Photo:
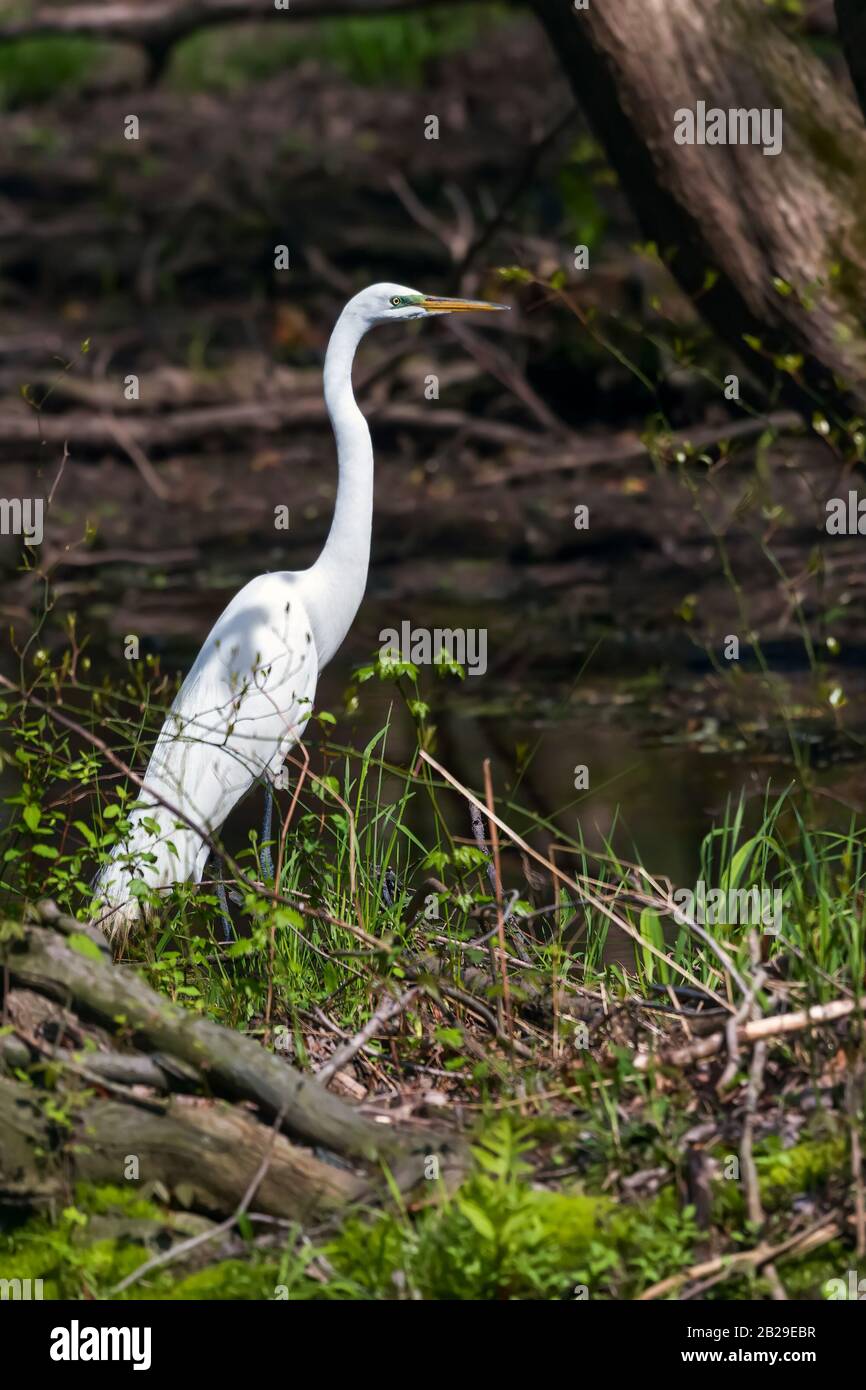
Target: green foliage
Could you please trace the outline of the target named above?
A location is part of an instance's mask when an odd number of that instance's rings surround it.
[[[769,1137],[755,1160],[765,1207],[769,1210],[777,1210],[787,1205],[792,1197],[817,1192],[833,1178],[837,1180],[845,1172],[849,1149],[847,1137],[838,1135],[831,1138],[806,1142],[785,1149],[776,1135]]]
[[[506,10],[500,5],[447,6],[429,13],[329,20],[305,27],[250,26],[219,32],[202,31],[179,45],[172,62],[172,80],[186,88],[227,90],[265,79],[305,60],[316,59],[361,85],[420,85],[432,62],[471,46],[486,26],[499,20]]]
[[[604,1264],[601,1245],[596,1241],[599,1219],[609,1205],[603,1199],[533,1187],[530,1182],[531,1167],[523,1157],[534,1143],[528,1130],[503,1118],[488,1129],[473,1148],[476,1171],[457,1193],[427,1207],[413,1223],[404,1214],[380,1213],[370,1219],[352,1218],[325,1251],[339,1276],[341,1296],[349,1289],[358,1297],[483,1300],[573,1298],[575,1286]]]
[[[560,170],[557,179],[557,188],[563,205],[568,233],[576,244],[585,244],[592,253],[602,241],[606,227],[607,219],[598,190],[600,175],[606,172],[598,158],[600,151],[589,142],[579,142],[572,151],[570,160]]]
[[[784,956],[786,977],[806,987],[812,1003],[837,997],[841,980],[853,989],[862,978],[866,956],[866,832],[853,816],[844,830],[809,827],[790,789],[772,800],[768,795],[754,833],[746,834],[745,801],[729,804],[719,822],[703,839],[697,880],[706,885],[705,928],[745,974],[750,970],[750,926],[757,930],[770,962]],[[643,940],[665,949],[675,962],[709,985],[717,985],[721,977],[718,957],[680,921],[678,931],[676,909],[666,914],[654,906],[633,915],[626,909]],[[644,947],[636,947],[635,964],[644,984],[658,980],[675,984],[680,977]],[[752,916],[746,924],[734,917],[748,906]],[[760,911],[766,911],[768,920],[760,920]],[[725,896],[711,901],[712,892]]]
[[[194,1301],[211,1300],[217,1301],[262,1300],[271,1299],[277,1279],[275,1264],[252,1257],[247,1261],[237,1259],[223,1260],[175,1282],[163,1289],[159,1296],[165,1299]],[[138,1297],[156,1297],[152,1291],[148,1296],[143,1291]]]
[[[50,37],[15,40],[0,46],[0,108],[13,106],[28,102],[41,102],[56,97],[59,90],[73,91],[83,88],[105,59],[110,49],[108,45],[82,37]]]
[[[292,1236],[283,1255],[255,1251],[190,1272],[181,1265],[154,1272],[119,1295],[131,1299],[272,1299],[282,1287],[293,1300],[411,1299],[512,1300],[628,1299],[694,1263],[701,1236],[692,1208],[681,1205],[675,1187],[669,1183],[653,1199],[630,1206],[564,1183],[555,1189],[537,1184],[530,1157],[546,1127],[504,1116],[487,1125],[472,1148],[473,1172],[456,1192],[449,1194],[437,1183],[427,1204],[413,1217],[399,1203],[386,1210],[350,1215],[324,1247],[294,1247]],[[105,1297],[152,1253],[143,1242],[166,1232],[166,1217],[156,1200],[120,1188],[78,1186],[73,1203],[53,1220],[40,1215],[0,1235],[0,1256],[5,1278],[43,1279],[45,1298]],[[759,1144],[756,1157],[765,1208],[784,1217],[794,1197],[816,1192],[842,1177],[847,1161],[844,1139],[807,1140],[787,1151],[773,1137]],[[840,1241],[812,1256],[779,1261],[789,1296],[820,1297],[823,1285],[851,1261]],[[720,1179],[714,1186],[714,1222],[740,1229],[743,1209],[740,1185]],[[721,1299],[769,1296],[761,1278],[743,1274],[717,1285],[708,1296]],[[100,1219],[115,1222],[118,1234],[107,1239],[100,1235]],[[309,1271],[314,1262],[330,1271],[326,1283]]]
[[[146,1237],[163,1242],[171,1227],[157,1201],[117,1187],[78,1185],[73,1203],[53,1219],[37,1215],[5,1232],[0,1226],[0,1265],[5,1279],[42,1279],[45,1300],[114,1297],[131,1300],[152,1298],[237,1300],[272,1298],[276,1275],[275,1265],[252,1254],[248,1260],[220,1260],[197,1272],[185,1273],[182,1265],[155,1272],[117,1295],[113,1288],[132,1273],[155,1252],[144,1243]],[[118,1232],[107,1239],[98,1233],[107,1220]]]

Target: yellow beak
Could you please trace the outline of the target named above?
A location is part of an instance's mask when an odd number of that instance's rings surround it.
[[[458,313],[481,311],[487,312],[496,311],[507,311],[511,306],[491,302],[470,300],[458,298],[449,298],[425,296],[422,302],[424,309],[431,314]]]

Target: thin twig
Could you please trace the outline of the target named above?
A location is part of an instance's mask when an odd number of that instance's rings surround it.
[[[668,1295],[685,1285],[708,1276],[729,1277],[744,1270],[757,1269],[783,1255],[811,1251],[837,1238],[842,1232],[841,1224],[835,1221],[827,1221],[823,1218],[820,1222],[774,1247],[764,1242],[752,1250],[717,1257],[669,1277],[645,1290],[637,1296],[637,1301],[651,1301]]]
[[[486,758],[483,764],[483,768],[488,819],[493,852],[494,885],[498,935],[499,973],[502,991],[502,1011],[504,1018],[504,1024],[509,1037],[513,1036],[513,1026],[511,1014],[510,991],[506,959],[505,926],[502,899],[502,882],[498,833],[494,814],[494,800],[490,759]]]
[[[195,1249],[220,1236],[229,1232],[246,1212],[266,1175],[272,1160],[273,1150],[286,1113],[288,1102],[284,1102],[273,1122],[267,1146],[254,1176],[234,1213],[222,1222],[208,1230],[179,1243],[167,1251],[155,1256],[137,1268],[111,1291],[110,1297],[114,1297],[155,1269],[174,1262]]]
[[[504,821],[493,813],[491,817],[502,831],[527,854],[543,866],[554,876],[571,888],[648,951],[662,961],[697,988],[701,989],[727,1011],[731,1011],[731,1004],[699,981],[687,968],[681,965],[669,954],[661,950],[639,933],[619,914],[615,912],[600,898],[589,891],[584,883],[560,870],[555,864],[537,851]],[[482,802],[429,754],[426,750],[421,750],[420,758],[434,768],[445,780],[478,809],[486,814],[486,808]]]
[[[836,1000],[824,1005],[815,1005],[808,1009],[765,1018],[745,1024],[738,1031],[738,1042],[752,1042],[799,1032],[811,1027],[830,1024],[848,1016],[858,1008],[866,1010],[866,995],[859,1000]],[[709,1035],[686,1047],[664,1051],[655,1059],[659,1062],[676,1066],[684,1066],[720,1052],[725,1042],[725,1033],[720,1031]],[[642,1049],[634,1053],[633,1064],[638,1071],[646,1071],[654,1055]]]
[[[316,1078],[323,1086],[327,1085],[334,1076],[340,1070],[360,1052],[380,1028],[402,1015],[409,1003],[420,991],[420,986],[414,986],[407,990],[396,1000],[389,998],[373,1013],[367,1023],[352,1039],[336,1050],[329,1060],[316,1071]]]

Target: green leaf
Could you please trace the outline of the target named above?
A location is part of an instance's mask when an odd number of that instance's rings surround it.
[[[384,653],[380,653],[376,665],[376,674],[381,681],[395,681],[407,675],[414,683],[419,677],[419,668],[414,662],[404,660],[398,655],[389,650]]]
[[[74,822],[75,829],[78,829],[90,848],[95,848],[97,843],[96,837],[91,829],[81,819]]]
[[[531,273],[525,268],[516,265],[497,267],[497,273],[504,282],[531,283],[533,277]]]
[[[58,856],[58,851],[52,846],[45,844],[39,843],[32,846],[32,852],[42,857],[49,859],[56,859]]]
[[[251,1242],[254,1238],[256,1233],[253,1225],[246,1213],[239,1213],[236,1219],[236,1224],[243,1239]]]
[[[292,908],[281,906],[277,912],[277,920],[279,924],[294,927],[298,932],[303,932],[306,926],[304,918],[301,913]]]
[[[727,870],[721,877],[720,888],[726,892],[736,889],[744,872],[753,856],[761,844],[761,836],[755,836],[745,842],[733,857]]]
[[[36,805],[31,803],[25,806],[22,813],[26,826],[33,832],[37,831],[41,818],[41,813],[40,808]]]
[[[82,933],[73,933],[67,938],[70,949],[87,958],[93,960],[102,961],[103,954],[97,944],[86,935]]]
[[[456,1197],[457,1205],[462,1213],[482,1238],[494,1242],[496,1237],[495,1228],[487,1215],[477,1204],[464,1197]]]
[[[650,908],[646,908],[641,912],[640,921],[640,933],[643,939],[662,952],[665,948],[664,930],[658,913]],[[667,979],[668,971],[666,963],[660,960],[644,947],[641,947],[645,972],[648,981],[653,982],[657,969],[663,982]]]

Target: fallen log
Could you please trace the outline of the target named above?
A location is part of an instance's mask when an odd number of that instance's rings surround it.
[[[69,445],[70,450],[94,449],[118,451],[118,432],[138,447],[153,450],[170,450],[185,444],[198,443],[206,436],[256,432],[267,434],[281,433],[287,426],[324,426],[328,419],[323,399],[319,396],[285,401],[263,401],[176,411],[154,417],[132,412],[123,417],[80,411],[57,414],[7,410],[0,415],[0,447],[29,445],[37,449],[43,444]],[[462,411],[445,407],[432,411],[410,403],[393,402],[379,407],[372,405],[366,410],[371,424],[461,433],[464,438],[505,446],[520,444],[536,449],[544,436],[506,422],[478,419]]]
[[[133,969],[116,969],[85,935],[65,938],[47,927],[7,924],[0,936],[0,964],[12,985],[58,1000],[85,1020],[92,1019],[153,1060],[174,1087],[189,1090],[194,1086],[210,1097],[252,1103],[267,1120],[276,1120],[291,1140],[374,1166],[386,1162],[408,1187],[422,1175],[425,1155],[440,1154],[450,1162],[460,1147],[447,1137],[417,1136],[372,1121],[252,1039],[187,1011],[156,993]],[[71,1073],[99,1084],[97,1056],[84,1051],[70,1055]],[[157,1122],[181,1123],[175,1102],[158,1107]],[[111,1073],[124,1081],[124,1065],[117,1065],[100,1078],[117,1092]],[[155,1074],[132,1065],[128,1078],[135,1081]],[[284,1150],[284,1164],[298,1172],[300,1161]],[[11,1156],[0,1151],[0,1173],[6,1170]],[[55,1049],[50,1062],[63,1068],[63,1058]],[[135,1126],[143,1125],[140,1106],[135,1110]],[[184,1115],[185,1129],[197,1122]]]
[[[317,1218],[360,1197],[369,1187],[364,1177],[324,1161],[258,1122],[251,1113],[225,1103],[197,1104],[175,1098],[163,1108],[150,1110],[116,1100],[94,1099],[70,1108],[70,1130],[61,1137],[56,1124],[46,1116],[39,1092],[20,1082],[0,1077],[0,1200],[29,1202],[67,1194],[72,1181],[124,1186],[133,1172],[135,1180],[150,1187],[158,1183],[185,1206],[219,1214],[235,1210],[269,1149],[268,1167],[256,1194],[256,1209],[270,1215],[303,1221]]]
[[[176,43],[199,28],[231,23],[280,19],[315,19],[375,15],[391,15],[432,8],[448,0],[293,0],[278,4],[273,0],[109,0],[101,3],[62,5],[41,3],[27,15],[0,23],[0,40],[53,35],[74,35],[149,45]]]

